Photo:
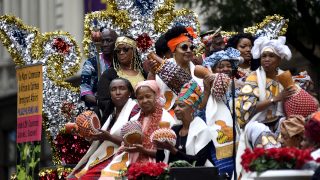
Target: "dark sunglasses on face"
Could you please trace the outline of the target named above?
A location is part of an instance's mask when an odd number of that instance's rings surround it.
[[[125,48],[121,49],[117,49],[113,51],[117,54],[120,54],[122,50],[125,54],[126,53],[128,52],[130,48]]]
[[[188,46],[187,44],[183,44],[181,47],[181,48],[183,51],[187,51],[188,49],[189,47],[192,52],[195,48],[195,46],[194,45]]]

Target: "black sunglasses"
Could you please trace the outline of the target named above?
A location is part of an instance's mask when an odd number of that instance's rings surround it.
[[[128,49],[132,49],[130,48],[124,48],[122,49],[116,49],[113,51],[117,54],[120,54],[122,50],[125,54],[126,53],[130,50]]]
[[[188,49],[189,47],[192,52],[195,48],[195,46],[194,45],[188,46],[187,44],[183,44],[181,47],[181,48],[183,51],[187,51]]]

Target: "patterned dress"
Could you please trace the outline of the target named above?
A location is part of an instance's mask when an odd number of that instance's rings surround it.
[[[239,125],[243,128],[247,125],[249,127],[246,127],[247,131],[246,136],[252,147],[252,148],[259,147],[269,148],[280,147],[279,138],[280,140],[281,123],[284,118],[279,119],[275,126],[275,130],[273,133],[266,124],[260,123],[262,121],[278,115],[277,111],[279,111],[279,107],[284,105],[279,102],[274,104],[270,106],[266,109],[261,112],[260,111],[260,115],[256,116],[255,121],[249,124],[255,113],[257,106],[260,101],[260,94],[258,84],[257,75],[249,75],[246,80],[245,84],[238,94],[238,99],[236,103],[236,114]],[[279,85],[279,82],[268,78],[266,78],[266,99],[270,99],[278,95],[282,90],[282,86]],[[283,112],[281,115],[284,116]]]
[[[239,125],[243,128],[250,120],[255,114],[256,109],[259,102],[259,89],[256,75],[249,75],[247,78],[245,83],[238,95],[238,98],[236,104],[236,114]],[[274,97],[280,93],[281,91],[278,80],[277,82],[271,79],[267,78],[266,81],[266,99],[270,99]],[[277,106],[278,102],[276,104],[269,107],[261,113],[261,118],[260,116],[257,120],[262,121],[260,120],[265,120],[267,115],[271,115],[271,117],[272,117],[276,116]]]

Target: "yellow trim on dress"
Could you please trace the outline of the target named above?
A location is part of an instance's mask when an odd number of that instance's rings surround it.
[[[145,80],[145,79],[141,72],[139,70],[139,73],[135,76],[129,76],[125,74],[121,71],[117,71],[117,75],[122,78],[129,80],[131,83],[131,84],[135,90],[135,86],[140,82]]]

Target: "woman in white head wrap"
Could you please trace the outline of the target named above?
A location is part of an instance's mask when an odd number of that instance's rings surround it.
[[[290,61],[292,55],[290,49],[285,44],[286,38],[281,35],[278,39],[270,40],[266,37],[262,37],[255,40],[254,45],[251,51],[254,59],[261,58],[261,66],[255,71],[250,74],[246,80],[245,84],[238,94],[238,99],[236,103],[236,116],[239,123],[243,130],[240,137],[237,159],[237,165],[236,169],[238,177],[242,168],[240,164],[241,160],[241,156],[246,148],[264,147],[265,148],[280,147],[280,143],[278,141],[280,132],[278,127],[271,128],[260,122],[266,119],[269,119],[276,116],[285,116],[283,108],[283,102],[291,97],[295,94],[296,90],[290,86],[284,90],[280,83],[276,79],[277,75],[284,72],[278,68],[281,59],[285,58]],[[273,131],[269,130],[271,129],[276,129]],[[241,171],[242,176],[245,175]]]
[[[284,72],[278,68],[278,66],[282,58],[287,58],[285,59],[290,60],[292,55],[290,49],[285,44],[286,37],[280,36],[278,39],[270,40],[266,37],[262,37],[255,40],[254,45],[252,49],[253,58],[257,59],[260,58],[261,60],[261,66],[255,71],[250,74],[247,79],[244,85],[239,94],[238,100],[236,105],[237,117],[239,124],[243,127],[251,121],[254,116],[259,115],[259,117],[255,117],[255,120],[260,121],[264,120],[268,114],[272,117],[279,115],[284,115],[284,112],[280,103],[286,100],[294,95],[295,91],[291,86],[283,90],[283,88],[276,79],[277,75]]]

